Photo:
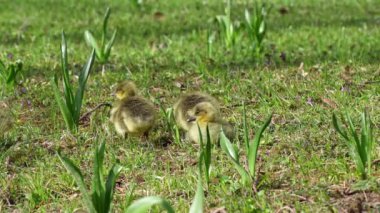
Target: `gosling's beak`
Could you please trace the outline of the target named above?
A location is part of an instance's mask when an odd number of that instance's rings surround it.
[[[196,117],[190,116],[187,120],[187,122],[192,122],[196,120]]]
[[[115,97],[116,96],[116,92],[112,92],[111,95],[111,96]]]

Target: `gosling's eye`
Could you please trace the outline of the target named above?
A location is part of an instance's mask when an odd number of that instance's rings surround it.
[[[200,112],[200,110],[196,110],[195,113],[197,116]]]

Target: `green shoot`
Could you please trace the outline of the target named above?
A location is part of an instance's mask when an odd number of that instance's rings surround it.
[[[368,178],[371,174],[371,166],[373,150],[374,146],[373,131],[370,116],[366,110],[361,113],[361,128],[360,135],[358,134],[354,125],[351,118],[348,113],[345,113],[345,118],[348,124],[348,129],[344,130],[342,126],[338,122],[337,115],[333,114],[332,122],[335,129],[344,139],[349,149],[350,154],[356,165],[357,170],[360,174],[363,180]]]
[[[266,120],[265,122],[258,131],[257,130],[254,138],[249,145],[249,149],[245,151],[248,151],[248,161],[249,171],[252,178],[254,178],[256,169],[256,165],[258,148],[259,147],[262,136],[263,133],[270,123],[272,118],[272,113]],[[249,133],[244,133],[247,134]]]
[[[242,183],[245,185],[249,185],[252,181],[252,180],[249,174],[241,164],[240,165],[239,158],[239,154],[236,145],[232,144],[229,139],[225,136],[224,132],[222,131],[220,135],[220,144],[222,149],[228,156],[232,161],[236,169],[240,175],[242,179]]]
[[[216,33],[214,32],[210,33],[208,30],[207,39],[208,37],[207,41],[208,53],[208,57],[211,58],[213,57],[213,45],[215,38]]]
[[[271,119],[272,119],[272,115],[270,115],[265,122],[257,132],[256,130],[256,134],[252,142],[246,143],[246,150],[248,162],[248,171],[240,164],[239,159],[239,153],[236,146],[232,144],[222,131],[220,137],[220,144],[222,149],[229,157],[232,161],[235,167],[239,173],[242,179],[243,185],[248,185],[253,182],[255,178],[256,165],[258,146],[259,148],[261,138],[263,133],[270,123]],[[245,125],[244,130],[244,141],[248,140],[248,127],[246,128],[247,124],[246,119],[245,107],[244,106],[243,119],[243,124]]]
[[[13,88],[17,85],[17,77],[20,72],[21,72],[23,65],[22,61],[20,60],[15,61],[17,62],[11,63],[7,66],[0,60],[0,82],[2,86],[3,84],[2,93],[8,89]]]
[[[68,68],[67,51],[67,46],[64,32],[62,32],[61,57],[62,70],[63,80],[63,88],[64,94],[62,98],[58,83],[58,79],[56,75],[52,78],[51,82],[56,100],[58,104],[66,124],[67,129],[72,132],[76,132],[78,129],[81,109],[85,90],[87,81],[92,67],[95,55],[94,50],[92,52],[79,76],[79,84],[74,97],[74,88],[70,80]]]
[[[205,152],[201,149],[200,156],[199,154],[198,169],[198,180],[196,193],[193,201],[189,211],[191,213],[201,213],[203,212],[204,200],[203,181],[202,182],[203,164]],[[198,128],[199,130],[199,125]]]
[[[134,198],[133,194],[136,187],[136,184],[133,184],[131,187],[130,192],[129,190],[129,194],[128,192],[125,197],[125,201],[123,207],[125,209],[126,209],[131,205]]]
[[[198,124],[197,123],[198,126],[199,140],[201,152],[201,156],[203,156],[199,159],[202,160],[198,163],[203,164],[204,162],[205,168],[205,175],[207,184],[211,183],[210,182],[211,164],[211,154],[212,146],[211,139],[208,126],[206,126],[206,144],[204,144],[203,139],[202,133],[200,128]]]
[[[255,53],[257,58],[263,52],[263,48],[262,44],[266,34],[267,28],[266,18],[268,11],[265,6],[265,4],[258,5],[256,2],[256,7],[252,17],[249,11],[245,9],[245,15],[246,23],[250,41],[252,45],[253,52]]]
[[[125,213],[143,213],[148,212],[151,207],[155,205],[158,205],[164,209],[169,213],[174,213],[174,209],[172,207],[169,202],[162,198],[155,196],[148,196],[150,197],[145,197],[140,199],[136,201],[125,210]]]
[[[107,8],[103,21],[103,26],[102,37],[101,41],[100,46],[90,31],[86,30],[85,33],[85,39],[88,44],[94,49],[95,49],[96,56],[99,61],[103,66],[103,74],[104,72],[104,66],[108,61],[111,51],[113,44],[114,46],[115,37],[116,39],[117,30],[114,31],[112,35],[110,40],[108,42],[106,41],[108,20],[111,12],[110,8]]]
[[[98,147],[97,145],[94,155],[94,176],[92,180],[92,191],[87,190],[85,182],[82,174],[79,168],[68,158],[63,156],[58,152],[58,156],[61,161],[66,168],[73,177],[77,184],[82,194],[82,197],[87,209],[90,213],[111,212],[112,206],[111,206],[114,193],[114,189],[116,180],[122,169],[123,168],[115,163],[109,171],[108,176],[106,182],[103,181],[103,164],[105,148],[105,140]]]
[[[179,129],[174,119],[173,112],[173,108],[164,109],[162,105],[159,100],[156,100],[157,103],[160,107],[162,113],[163,113],[166,123],[167,132],[171,132],[170,133],[174,138],[175,142],[178,144],[180,144],[180,134]]]
[[[231,1],[229,0],[227,2],[227,6],[225,10],[225,15],[220,15],[216,17],[216,19],[219,24],[222,34],[224,38],[225,46],[226,44],[227,49],[231,49],[235,45],[237,37],[237,31],[236,31],[232,20],[231,19]]]

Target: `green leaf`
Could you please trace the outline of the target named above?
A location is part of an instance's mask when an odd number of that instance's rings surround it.
[[[110,212],[114,193],[115,184],[118,177],[122,169],[122,167],[116,164],[116,165],[113,166],[109,172],[106,183],[106,187],[104,203],[104,212]]]
[[[235,161],[239,162],[238,161],[238,153],[236,149],[234,147],[230,141],[225,135],[223,131],[223,129],[220,134],[220,143],[222,150],[224,150],[229,157]]]
[[[104,57],[105,61],[108,61],[109,56],[113,45],[117,34],[117,30],[115,30],[109,42],[108,42],[104,48]]]
[[[245,13],[245,19],[247,23],[248,28],[251,28],[251,17],[249,12],[246,8]]]
[[[205,163],[205,169],[206,173],[207,183],[209,183],[209,178],[211,170],[211,162],[212,158],[211,154],[212,148],[211,139],[208,124],[206,127],[206,136],[207,134],[206,141],[206,146],[204,151],[205,151],[204,159]]]
[[[9,64],[8,72],[7,81],[6,79],[6,84],[10,85],[14,85],[15,81],[15,78],[17,73],[15,69],[15,67],[12,63],[10,66]]]
[[[201,148],[202,152],[204,147],[204,146],[202,133],[198,123],[197,122],[198,132],[199,137],[199,141]]]
[[[107,29],[108,21],[111,11],[111,9],[109,8],[107,8],[105,15],[103,19],[103,27],[102,42],[102,49],[104,48],[106,36],[107,34]]]
[[[80,74],[79,79],[79,85],[75,98],[75,109],[74,120],[76,123],[77,125],[79,122],[80,114],[83,98],[86,85],[91,69],[92,68],[95,56],[95,51],[93,50],[90,56],[87,61],[86,65],[85,66]]]
[[[353,139],[350,140],[354,147],[352,155],[354,154],[357,167],[363,178],[364,180],[366,177],[365,169],[366,161],[366,156],[364,144],[362,144],[356,131],[351,118],[347,112],[346,114],[346,118],[348,122],[349,126],[349,131]]]
[[[204,197],[204,195],[202,183],[201,171],[198,172],[201,174],[199,174],[197,186],[197,190],[193,201],[189,211],[191,213],[203,213]]]
[[[79,169],[70,159],[63,156],[62,157],[59,151],[57,154],[59,158],[65,167],[72,176],[76,182],[81,192],[83,200],[88,209],[91,213],[95,213],[96,212],[95,207],[94,208],[92,201],[91,203],[91,198],[86,188],[81,171]]]
[[[0,72],[1,70],[5,71],[6,67],[4,63],[2,63],[4,62],[0,60]]]
[[[67,50],[67,45],[64,31],[62,31],[61,38],[62,36],[61,47],[61,63],[63,78],[64,81],[63,86],[65,101],[65,103],[67,107],[71,114],[72,115],[74,115],[74,109],[75,111],[74,104],[74,98],[72,90],[73,90],[72,86],[71,86],[68,68]]]
[[[266,29],[265,22],[263,21],[261,21],[259,27],[259,31],[258,29],[259,36],[261,33],[261,35],[265,33]]]
[[[246,185],[248,185],[251,181],[252,180],[249,174],[244,168],[244,167],[240,165],[237,151],[235,147],[233,146],[229,140],[225,135],[223,131],[221,131],[220,136],[220,144],[223,151],[229,156],[233,163],[235,167],[239,173],[242,178],[242,182]]]
[[[66,124],[68,130],[73,131],[75,128],[74,121],[72,115],[69,110],[67,105],[64,102],[61,97],[59,89],[58,90],[57,79],[55,75],[51,80],[51,84],[53,88],[54,95],[60,109],[62,115]]]
[[[333,114],[333,118],[332,116],[333,124],[333,125],[335,129],[344,139],[349,140],[348,136],[347,136],[346,132],[343,131],[341,126],[338,123],[337,118],[334,112]]]
[[[95,51],[97,58],[101,61],[105,60],[104,59],[103,53],[102,49],[100,49],[96,41],[96,40],[93,36],[90,31],[86,30],[85,33],[85,39],[88,45],[89,44],[94,50],[95,48]]]
[[[145,197],[140,199],[136,201],[125,210],[125,213],[144,213],[148,211],[152,206],[157,205],[158,205],[164,209],[169,213],[174,213],[174,211],[172,207],[169,202],[162,198],[155,196],[148,196],[150,197]]]
[[[349,126],[349,130],[351,135],[354,139],[355,143],[356,141],[356,146],[359,152],[362,148],[361,149],[361,144],[359,138],[352,121],[351,117],[346,113],[346,118],[348,122]]]
[[[20,60],[17,60],[15,64],[10,65],[9,70],[10,68],[10,72],[6,83],[14,86],[16,83],[16,79],[17,75],[22,69],[23,64],[22,63]]]
[[[125,199],[124,205],[124,209],[128,208],[131,204],[133,200],[133,193],[136,187],[136,184],[132,184],[131,188],[128,194],[126,194]]]
[[[96,206],[97,211],[100,212],[104,212],[105,202],[104,197],[105,199],[105,189],[103,177],[103,164],[105,148],[105,141],[103,140],[101,144],[97,147],[96,147],[94,155],[93,177],[92,182],[92,198],[93,202]]]
[[[254,177],[255,173],[256,163],[258,149],[262,135],[265,130],[269,125],[271,121],[272,117],[272,113],[266,120],[264,124],[261,127],[258,132],[257,131],[254,139],[253,142],[251,142],[248,153],[248,164],[251,177]]]

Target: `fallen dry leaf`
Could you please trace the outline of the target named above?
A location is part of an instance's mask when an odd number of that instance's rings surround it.
[[[302,61],[300,65],[298,68],[298,70],[300,74],[302,77],[306,77],[308,74],[308,73],[304,71],[304,64]]]
[[[330,107],[336,109],[338,107],[336,103],[333,101],[327,98],[321,98],[322,102],[329,106]]]
[[[165,15],[161,12],[158,11],[153,14],[155,20],[159,21],[163,21],[165,17]]]
[[[223,207],[219,207],[211,209],[210,212],[211,213],[227,213],[226,209],[223,205]]]

